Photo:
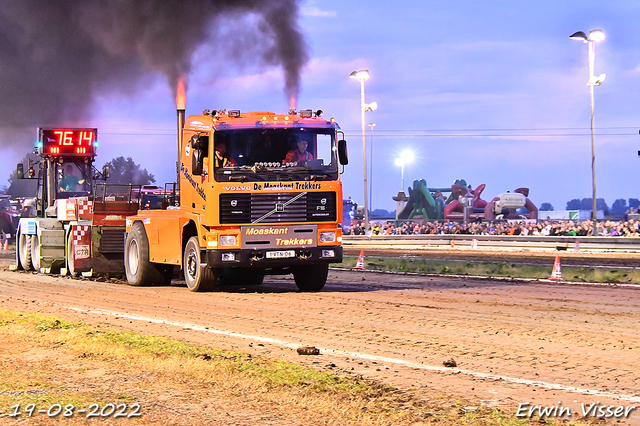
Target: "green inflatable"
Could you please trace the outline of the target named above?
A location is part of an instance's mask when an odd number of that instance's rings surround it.
[[[440,189],[442,188],[428,188],[425,179],[418,180],[414,180],[413,184],[413,188],[409,187],[409,199],[402,211],[398,214],[398,219],[412,219],[417,216],[421,216],[426,220],[439,220],[443,219],[443,213],[444,203],[442,199],[433,197],[430,191],[451,191],[450,188]]]

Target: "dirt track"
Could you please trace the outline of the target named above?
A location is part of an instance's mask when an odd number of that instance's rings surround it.
[[[579,419],[580,403],[596,403],[640,407],[640,288],[444,278],[343,271],[332,271],[323,293],[298,293],[291,277],[267,278],[262,286],[250,288],[235,287],[204,294],[192,294],[180,282],[168,287],[134,288],[127,285],[12,272],[0,270],[0,307],[30,312],[35,311],[71,319],[178,338],[213,346],[286,359],[324,369],[342,370],[374,378],[416,392],[436,388],[441,394],[476,405],[491,405],[515,409],[521,401],[547,407],[562,402]],[[322,356],[300,357],[294,347],[305,344],[321,348]],[[621,422],[640,425],[640,408]],[[443,361],[454,358],[458,368],[443,368]],[[6,268],[10,259],[2,259],[0,264]]]

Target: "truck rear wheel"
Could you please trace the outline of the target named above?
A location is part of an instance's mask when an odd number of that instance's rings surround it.
[[[316,265],[300,266],[291,269],[292,270],[295,282],[300,291],[307,292],[313,292],[322,290],[325,285],[328,275],[329,264],[314,264]]]
[[[149,261],[149,245],[144,225],[140,222],[134,223],[129,232],[125,244],[125,252],[124,256],[125,264],[125,271],[128,283],[134,286],[145,286],[155,284],[165,284],[165,279],[156,266]]]
[[[183,257],[183,267],[185,280],[188,288],[194,292],[199,292],[212,291],[215,287],[215,281],[216,277],[213,270],[202,264],[198,237],[194,236],[189,239],[186,245]]]
[[[31,250],[32,236],[27,234],[20,233],[18,240],[18,245],[17,249],[19,261],[23,269],[29,271],[33,270],[31,255]]]

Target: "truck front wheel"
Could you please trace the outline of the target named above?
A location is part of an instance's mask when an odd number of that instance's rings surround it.
[[[313,292],[322,290],[325,285],[328,275],[329,264],[315,264],[317,265],[298,266],[292,269],[295,282],[300,291],[307,292]]]
[[[199,292],[212,291],[215,287],[215,275],[212,269],[201,263],[201,252],[197,236],[193,236],[187,242],[183,256],[183,267],[185,280],[188,288],[194,292]]]
[[[149,245],[144,225],[140,222],[134,223],[129,232],[125,244],[125,252],[124,256],[126,277],[129,284],[135,286],[143,286],[155,284],[165,284],[165,279],[153,263],[149,262]]]

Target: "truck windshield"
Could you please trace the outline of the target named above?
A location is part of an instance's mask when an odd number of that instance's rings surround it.
[[[294,180],[335,180],[338,176],[338,170],[334,129],[292,129],[257,129],[219,130],[214,133],[213,151],[211,157],[213,161],[216,181],[222,182],[235,181]]]

